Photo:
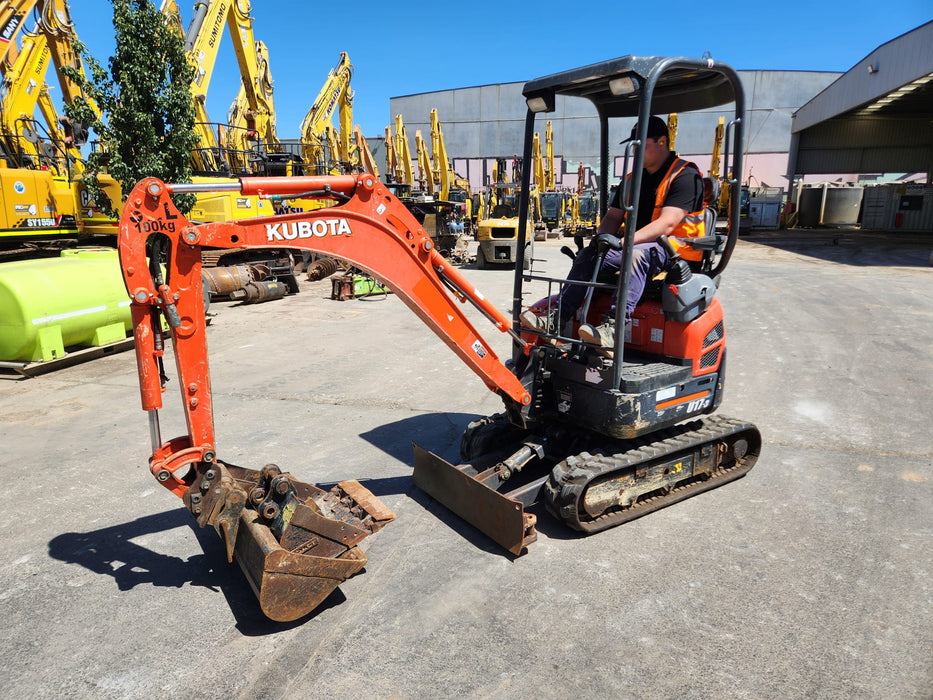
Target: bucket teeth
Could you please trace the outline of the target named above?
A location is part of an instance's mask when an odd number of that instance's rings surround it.
[[[379,499],[357,481],[343,481],[328,491],[294,479],[271,464],[258,471],[216,463],[202,466],[183,500],[201,525],[211,524],[224,540],[230,561],[236,559],[258,598],[264,614],[275,621],[292,621],[312,611],[341,583],[362,569],[367,560],[357,544],[393,520],[396,516]]]

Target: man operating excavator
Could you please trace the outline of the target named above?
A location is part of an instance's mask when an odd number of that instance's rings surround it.
[[[704,210],[704,188],[701,173],[695,165],[679,158],[669,147],[670,138],[666,123],[659,116],[652,116],[649,121],[644,149],[644,168],[642,174],[630,278],[625,318],[628,323],[649,279],[664,269],[668,253],[656,242],[661,235],[689,238],[705,235]],[[598,256],[596,242],[600,234],[621,235],[625,214],[621,200],[623,187],[618,187],[591,243],[576,256],[568,276],[569,280],[591,281]],[[522,325],[534,329],[561,332],[585,300],[587,286],[569,284],[564,286],[559,305],[550,318],[535,315],[531,310],[521,314]],[[614,308],[602,325],[581,324],[578,336],[584,341],[605,347],[613,346],[614,330]],[[605,254],[602,271],[607,274],[620,271],[623,261],[623,250],[610,248]],[[632,128],[630,137],[621,143],[626,143],[637,137],[638,124]],[[681,251],[681,257],[689,259],[690,251]]]

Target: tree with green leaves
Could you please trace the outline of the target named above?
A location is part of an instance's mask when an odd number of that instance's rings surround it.
[[[115,55],[109,59],[109,73],[89,54],[81,41],[73,46],[89,68],[90,76],[74,69],[64,71],[98,107],[100,116],[85,100],[78,98],[64,109],[72,121],[95,129],[101,146],[89,155],[83,179],[91,196],[107,216],[117,216],[117,208],[99,185],[98,173],[107,172],[120,184],[125,195],[141,178],[153,176],[168,182],[190,182],[191,173],[190,156],[199,139],[193,130],[195,117],[189,89],[195,71],[186,58],[183,38],[166,25],[165,18],[149,0],[111,0],[116,43]],[[187,213],[196,201],[192,194],[173,198],[182,213]]]

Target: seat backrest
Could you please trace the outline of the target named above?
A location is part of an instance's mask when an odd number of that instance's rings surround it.
[[[702,177],[704,189],[704,206],[715,209],[717,207],[720,193],[720,183],[718,179],[708,176]]]
[[[705,225],[705,233],[707,236],[715,234],[716,230],[717,218],[718,216],[716,210],[711,206],[706,206],[704,211]]]

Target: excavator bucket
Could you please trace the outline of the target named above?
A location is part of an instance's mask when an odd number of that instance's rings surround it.
[[[481,463],[454,465],[413,443],[414,457],[413,481],[416,486],[516,556],[537,539],[535,528],[536,516],[523,510],[533,504],[547,476],[527,483],[507,493],[501,493],[495,489],[511,476],[508,465],[500,461],[487,466]]]
[[[313,611],[344,581],[361,570],[368,560],[358,546],[359,542],[393,520],[395,516],[377,497],[355,480],[340,482],[328,491],[296,480],[273,465],[267,465],[258,472],[217,462],[199,470],[196,479],[182,497],[201,525],[211,524],[225,542],[229,561],[236,559],[258,599],[263,613],[272,620],[283,622],[293,621]]]

